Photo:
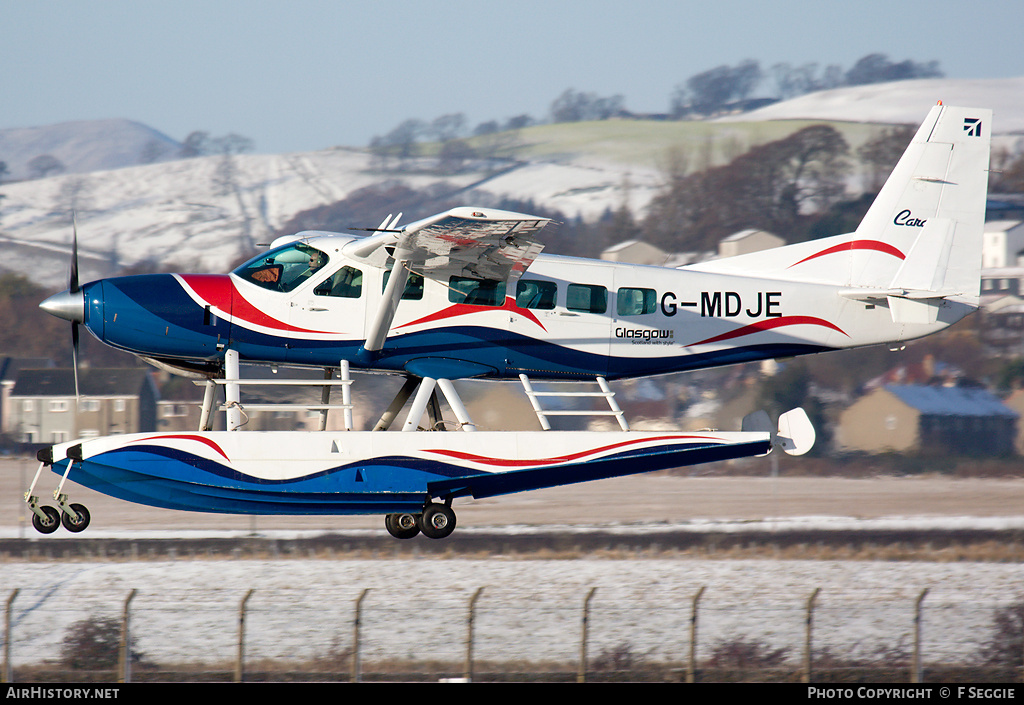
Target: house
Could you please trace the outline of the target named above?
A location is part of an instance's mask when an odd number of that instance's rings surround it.
[[[1024,287],[1021,286],[1021,282],[1024,278],[1024,267],[1015,266],[983,269],[981,273],[981,294],[983,298],[983,302],[1001,296],[1012,295],[1016,296],[1024,293]]]
[[[859,451],[873,453],[894,452],[940,451],[985,456],[998,456],[1014,452],[1019,414],[1005,405],[994,395],[986,390],[970,387],[889,384],[878,388],[862,397],[841,413],[836,434],[837,447],[844,451]]]
[[[1024,355],[1024,300],[1016,295],[1011,294],[1003,296],[988,296],[983,298],[981,312],[977,325],[979,337],[989,351],[995,355],[1013,357]]]
[[[601,259],[608,261],[647,265],[664,265],[669,255],[658,247],[638,240],[627,240],[606,248],[600,255]]]
[[[1016,389],[1005,401],[1005,405],[1020,415],[1024,416],[1024,389]],[[1016,453],[1024,455],[1024,424],[1019,425],[1015,443]]]
[[[658,266],[677,267],[714,258],[714,252],[704,252],[668,253],[656,246],[639,240],[627,240],[611,246],[602,251],[600,258],[606,261]],[[720,240],[717,256],[723,258],[760,251],[781,246],[786,243],[782,238],[763,230],[747,229],[736,233]]]
[[[1018,266],[1018,259],[1024,250],[1024,221],[1018,220],[994,220],[985,222],[984,229],[982,251],[982,269],[994,269]]]
[[[761,230],[747,229],[733,234],[719,241],[719,257],[723,258],[736,256],[778,247],[786,244],[783,239],[769,232]]]
[[[26,358],[10,356],[0,356],[0,434],[6,435],[10,433],[10,395],[19,372],[24,369],[43,368],[50,368],[54,367],[52,360],[45,358]]]
[[[66,368],[22,369],[17,376],[9,397],[10,407],[9,431],[17,441],[28,444],[51,444],[75,439],[156,430],[156,408],[158,392],[149,370],[140,368],[114,369],[83,369],[78,373],[79,393],[76,401],[74,370]]]
[[[1024,194],[996,193],[989,193],[986,205],[986,220],[999,220],[1020,219],[1024,218]]]

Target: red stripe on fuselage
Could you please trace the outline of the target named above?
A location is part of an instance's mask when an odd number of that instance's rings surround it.
[[[784,316],[782,317],[766,319],[725,333],[690,344],[687,347],[713,343],[780,327],[795,325],[815,325],[829,328],[849,337],[846,333],[834,324],[823,319],[809,316]]]
[[[524,309],[517,306],[513,297],[506,297],[502,307],[461,304],[454,304],[442,310],[396,327],[398,328],[436,321],[468,314],[492,311],[505,311],[517,313],[528,319],[546,331],[545,327],[529,309]]]
[[[894,256],[901,260],[905,260],[905,256],[900,250],[889,244],[881,241],[873,240],[854,240],[849,242],[831,247],[809,256],[791,265],[790,268],[811,260],[834,253],[858,250],[871,250]]]
[[[330,331],[320,331],[301,328],[285,323],[266,314],[253,305],[240,294],[228,275],[178,275],[203,301],[239,322],[252,324],[282,332],[321,333],[330,333]]]

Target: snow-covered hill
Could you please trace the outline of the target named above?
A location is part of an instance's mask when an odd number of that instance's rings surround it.
[[[60,163],[62,173],[72,174],[120,168],[172,158],[180,152],[181,144],[146,125],[124,119],[70,122],[38,127],[16,128],[0,130],[0,161],[5,162],[9,173],[7,179],[23,179],[32,177],[31,161],[48,154]]]
[[[940,101],[948,105],[990,108],[994,111],[994,134],[1024,133],[1024,77],[999,79],[926,79],[866,85],[816,92],[778,103],[745,114],[720,118],[721,122],[737,122],[804,119],[900,124],[918,124],[924,119],[930,107]]]
[[[339,201],[363,187],[397,180],[412,188],[437,187],[469,205],[486,205],[503,196],[531,201],[566,214],[592,220],[625,202],[640,215],[660,188],[661,177],[655,157],[683,139],[706,141],[707,125],[643,121],[537,127],[523,131],[517,162],[496,173],[468,172],[452,176],[432,172],[428,160],[403,173],[378,171],[364,150],[340,148],[300,154],[237,156],[227,179],[221,156],[137,165],[139,151],[160,134],[128,121],[82,123],[58,140],[69,152],[57,151],[52,127],[47,134],[52,153],[64,162],[70,173],[37,180],[2,184],[0,207],[0,269],[25,272],[45,286],[57,289],[66,283],[71,239],[71,210],[77,213],[83,279],[106,275],[135,264],[172,265],[181,270],[223,271],[300,212]],[[723,126],[729,140],[782,131],[779,121],[768,131],[761,122],[807,118],[883,124],[919,122],[936,100],[995,108],[995,133],[1024,132],[1024,78],[974,81],[924,80],[850,88],[808,95],[727,120],[749,124]],[[17,166],[11,154],[36,155],[44,143],[32,143],[33,130],[0,132],[0,158]]]
[[[225,180],[221,157],[207,157],[7,184],[1,189],[5,197],[0,206],[0,270],[25,272],[46,286],[57,287],[66,283],[70,253],[72,204],[77,217],[82,277],[87,280],[138,264],[173,265],[181,271],[222,271],[273,234],[299,212],[343,200],[358,189],[397,179],[413,189],[433,187],[462,196],[467,205],[482,204],[505,194],[527,199],[592,219],[622,201],[616,195],[624,180],[622,172],[568,164],[525,163],[492,177],[483,172],[443,175],[412,171],[400,175],[375,171],[365,151],[338,148],[311,153],[278,155],[243,155],[235,157],[231,180]],[[634,176],[630,193],[635,206],[642,207],[655,191],[657,180],[653,170],[645,181]],[[387,213],[372,223],[352,223],[352,227],[376,225]]]

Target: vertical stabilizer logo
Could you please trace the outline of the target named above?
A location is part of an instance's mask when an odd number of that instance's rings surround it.
[[[981,135],[982,123],[980,118],[964,118],[964,124],[963,128],[969,137],[980,137]]]

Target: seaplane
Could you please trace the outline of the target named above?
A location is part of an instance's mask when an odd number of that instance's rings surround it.
[[[100,341],[204,385],[203,415],[196,432],[150,432],[73,440],[41,449],[39,468],[25,497],[38,531],[83,531],[91,520],[87,508],[64,492],[67,481],[142,505],[200,512],[309,515],[380,514],[394,538],[447,538],[457,525],[453,502],[741,457],[807,452],[815,431],[800,408],[772,422],[763,411],[748,415],[739,431],[631,431],[607,382],[762,360],[879,345],[899,346],[952,325],[979,307],[981,250],[990,148],[991,110],[939,105],[932,108],[855,232],[674,268],[626,264],[542,254],[545,217],[464,206],[406,225],[390,215],[377,227],[351,234],[307,231],[279,238],[265,251],[226,274],[149,274],[78,283],[76,233],[69,289],[40,303],[42,310],[71,322],[75,361],[81,325]],[[245,431],[242,365],[322,368],[320,431]],[[496,431],[477,429],[454,383],[466,379],[519,381],[538,415],[538,431]],[[561,381],[596,384],[620,427],[616,432],[552,430],[545,389]],[[352,370],[404,376],[406,382],[371,430],[352,429],[350,391]],[[61,477],[53,495],[58,507],[41,504],[34,489],[45,466]],[[327,430],[325,414],[337,408],[347,413],[343,430]],[[213,411],[226,412],[226,430],[211,431]],[[330,391],[340,386],[343,404],[331,404]],[[443,396],[454,420],[444,418],[439,396]]]

